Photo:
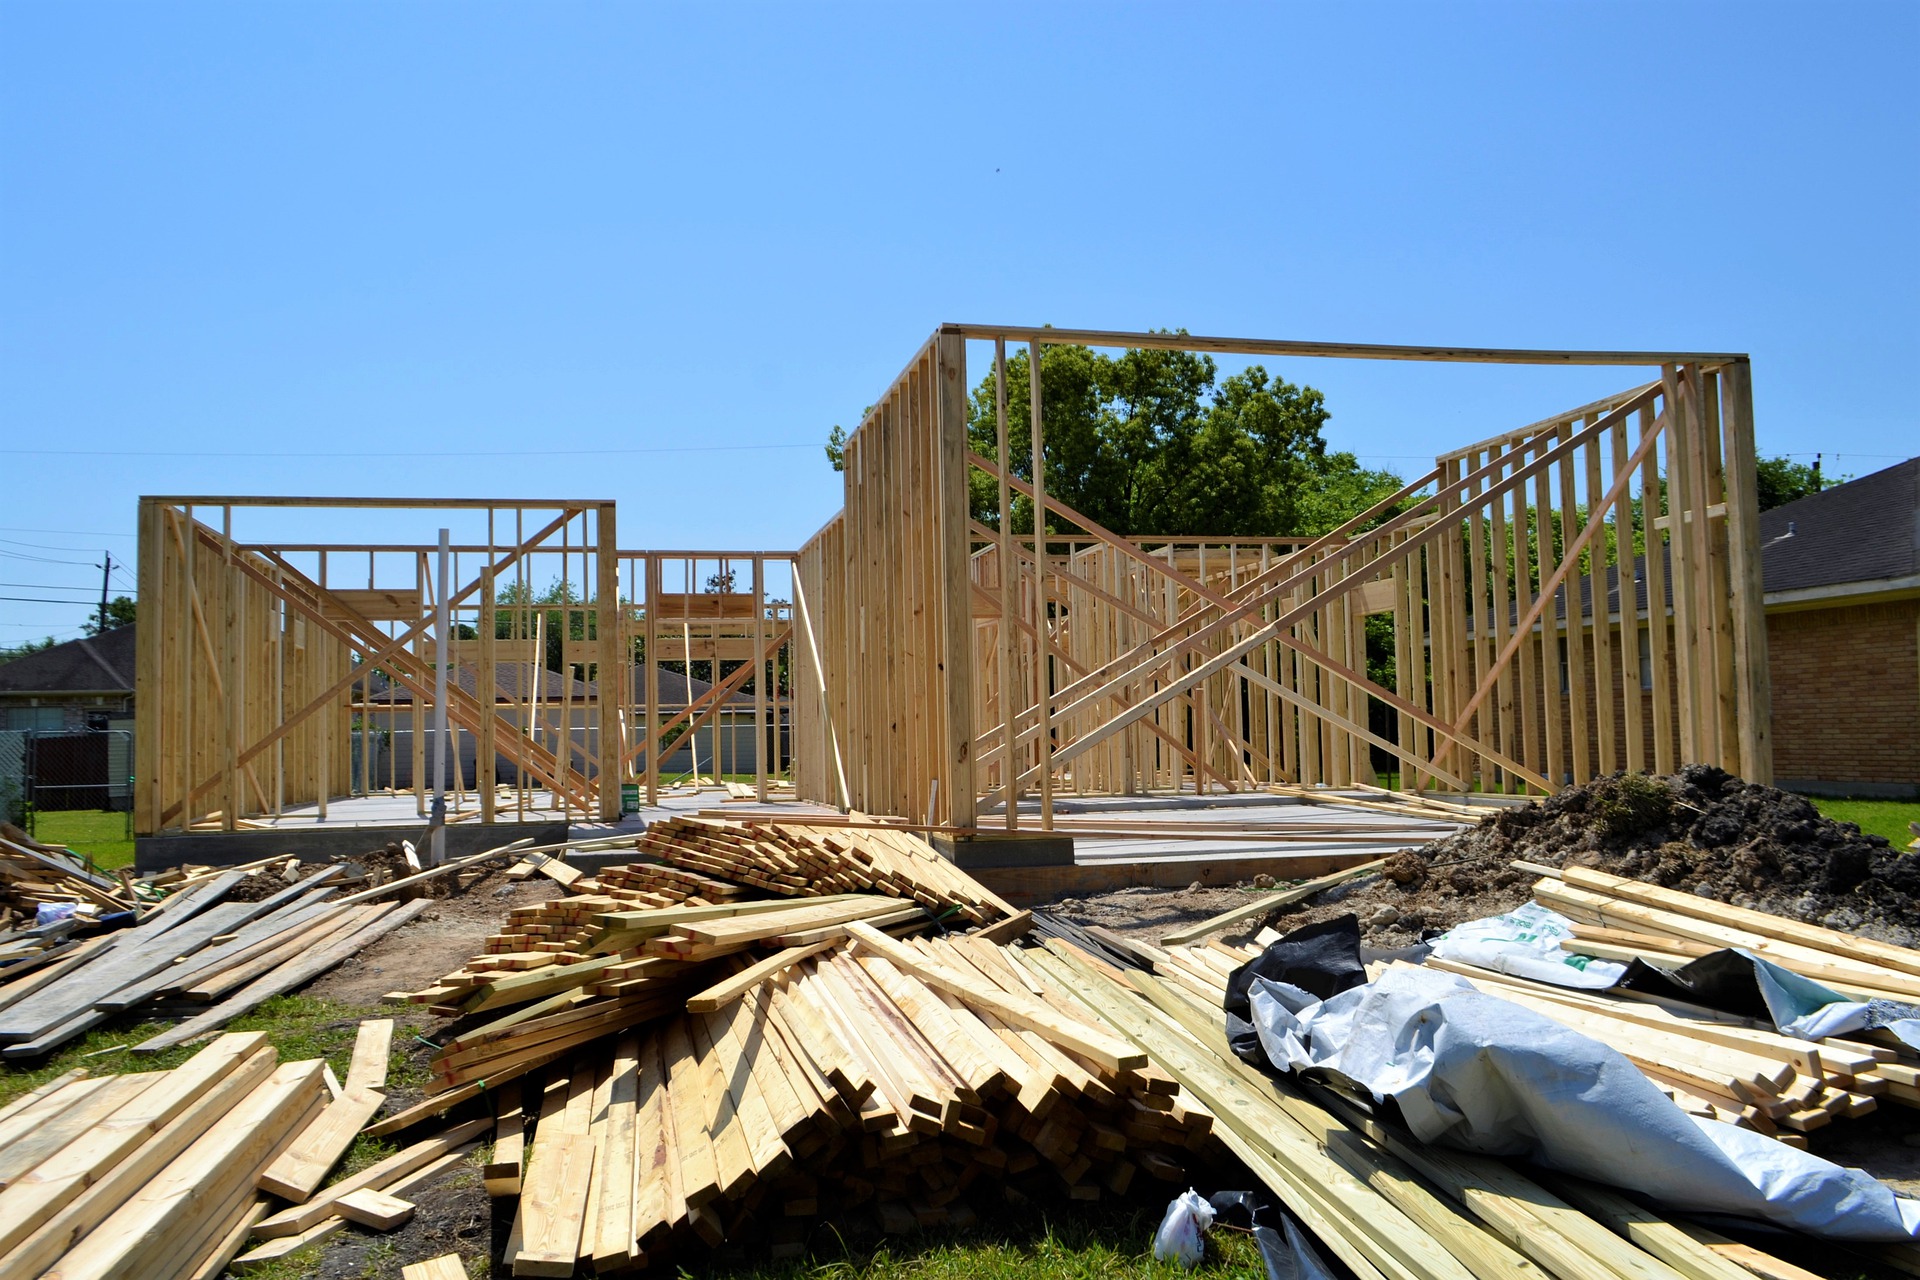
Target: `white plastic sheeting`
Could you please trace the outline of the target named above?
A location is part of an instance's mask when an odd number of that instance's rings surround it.
[[[1506,914],[1462,923],[1431,941],[1432,954],[1506,974],[1572,988],[1605,989],[1618,983],[1628,970],[1624,964],[1568,953],[1560,944],[1574,938],[1571,920],[1537,903],[1530,902]]]
[[[1671,1209],[1732,1214],[1769,1221],[1833,1239],[1892,1242],[1920,1238],[1920,1202],[1900,1199],[1874,1178],[1731,1125],[1687,1116],[1617,1051],[1529,1010],[1481,992],[1453,974],[1396,966],[1378,980],[1321,1000],[1292,985],[1256,978],[1249,992],[1254,1025],[1266,1055],[1280,1069],[1326,1068],[1383,1098],[1393,1098],[1417,1138],[1477,1152],[1516,1157],[1637,1192]]]

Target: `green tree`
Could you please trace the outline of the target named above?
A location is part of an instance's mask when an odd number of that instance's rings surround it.
[[[0,648],[0,664],[54,647],[56,641],[49,635],[37,641],[29,640],[12,647]]]
[[[132,598],[123,595],[112,598],[107,604],[104,619],[97,614],[84,625],[88,636],[97,636],[106,631],[133,624],[136,620],[137,608],[136,603]]]
[[[1759,457],[1756,466],[1758,510],[1766,511],[1821,491],[1835,483],[1822,476],[1817,462],[1812,466],[1793,462],[1788,456]]]

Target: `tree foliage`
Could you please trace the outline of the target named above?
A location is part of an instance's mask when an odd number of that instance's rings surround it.
[[[122,595],[113,598],[107,602],[104,619],[98,613],[86,623],[84,627],[87,636],[98,636],[106,631],[133,624],[136,620],[137,610],[136,602],[128,596]]]
[[[1042,389],[1048,493],[1108,528],[1134,536],[1279,536],[1320,533],[1400,487],[1398,476],[1362,468],[1351,454],[1328,450],[1321,432],[1329,417],[1321,392],[1272,377],[1258,364],[1221,380],[1212,357],[1195,353],[1136,348],[1114,358],[1081,346],[1054,346],[1042,352]],[[1007,361],[1007,425],[1010,471],[1021,480],[1031,480],[1030,362],[1023,350]],[[973,391],[969,408],[969,439],[974,452],[991,459],[997,455],[994,378],[990,372]],[[969,480],[973,515],[991,528],[999,525],[997,482],[976,469]],[[1018,496],[1010,508],[1015,532],[1033,531],[1031,501]],[[1048,518],[1048,531],[1069,531],[1057,516]]]
[[[1786,455],[1758,458],[1756,465],[1758,507],[1763,512],[1818,492],[1837,483],[1824,477],[1816,464],[1811,466],[1794,462]]]

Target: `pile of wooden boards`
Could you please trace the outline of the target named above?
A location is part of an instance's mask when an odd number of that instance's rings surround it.
[[[10,824],[0,824],[0,945],[11,931],[32,928],[41,905],[70,905],[83,915],[95,918],[134,910],[135,897],[124,884],[95,870],[63,847],[44,845]]]
[[[1920,1005],[1920,951],[1581,867],[1552,868],[1519,861],[1514,867],[1542,876],[1534,887],[1534,899],[1574,921],[1578,953],[1612,959],[1640,959],[1671,969],[1713,951],[1738,947],[1862,1001],[1875,998]]]
[[[1617,960],[1638,959],[1671,970],[1710,952],[1731,948],[1745,950],[1857,1000],[1881,999],[1920,1006],[1920,951],[1585,868],[1550,868],[1518,862],[1519,868],[1543,875],[1534,887],[1535,899],[1574,921],[1574,935],[1563,947],[1582,954]],[[1734,1111],[1742,1121],[1766,1129],[1765,1119],[1797,1127],[1816,1127],[1840,1115],[1857,1116],[1871,1111],[1875,1096],[1907,1106],[1920,1106],[1920,1058],[1889,1033],[1865,1031],[1852,1038],[1822,1040],[1814,1060],[1785,1058],[1789,1046],[1773,1046],[1763,1029],[1745,1028],[1750,1034],[1740,1047],[1774,1061],[1792,1061],[1796,1073],[1775,1096],[1767,1096],[1753,1080],[1734,1091]],[[1695,1111],[1702,1102],[1726,1113],[1725,1090],[1703,1087],[1674,1069],[1673,1062],[1655,1062],[1651,1070]],[[1711,1034],[1725,1039],[1730,1033],[1715,1028]],[[1796,1104],[1782,1115],[1783,1101]]]
[[[1132,1045],[1066,1004],[1050,976],[984,938],[902,942],[856,921],[851,935],[753,982],[732,982],[684,1002],[683,1010],[555,1060],[541,1076],[497,1090],[493,1160],[484,1174],[490,1192],[519,1197],[506,1260],[515,1275],[570,1276],[590,1261],[596,1271],[661,1261],[683,1243],[767,1239],[778,1257],[797,1254],[820,1216],[874,1212],[885,1230],[973,1220],[968,1189],[1010,1187],[1086,1201],[1125,1192],[1141,1172],[1171,1185],[1187,1175],[1187,1160],[1208,1142],[1213,1117]]]
[[[1562,1176],[1526,1173],[1496,1158],[1420,1144],[1328,1090],[1265,1075],[1237,1059],[1227,1045],[1219,1006],[1225,970],[1208,955],[1217,945],[1165,951],[1102,934],[1122,951],[1162,958],[1162,974],[1118,969],[1056,937],[1025,956],[1081,1002],[1084,1013],[1126,1035],[1218,1118],[1215,1132],[1337,1258],[1367,1280],[1754,1280],[1814,1280],[1813,1273],[1685,1220],[1668,1220],[1611,1189]],[[1873,1257],[1911,1270],[1917,1255],[1907,1246],[1867,1246]]]
[[[876,892],[913,900],[938,913],[952,912],[958,921],[979,924],[1014,914],[1011,908],[914,835],[885,826],[813,827],[795,821],[755,820],[741,821],[678,817],[652,824],[635,848],[666,863],[775,894],[794,896],[847,892]]]
[[[254,903],[224,900],[246,873],[229,872],[195,884],[159,904],[138,925],[81,942],[72,951],[0,985],[0,1039],[6,1059],[36,1058],[120,1012],[189,1013],[187,1020],[133,1047],[136,1053],[149,1053],[204,1037],[270,997],[295,988],[417,914],[427,903],[369,903],[359,895],[339,898],[335,869],[296,882]]]
[[[423,991],[388,995],[389,1000],[423,1003],[454,1017],[513,1008],[514,1012],[461,1030],[432,1058],[427,1100],[374,1126],[377,1133],[393,1132],[426,1115],[436,1114],[620,1029],[682,1010],[689,999],[718,981],[743,988],[845,937],[855,921],[873,921],[897,933],[924,927],[929,921],[924,909],[884,895],[847,895],[799,900],[783,899],[682,906],[600,914],[583,949],[603,952],[591,957],[527,950],[529,935],[494,935],[515,939],[519,950],[484,953]]]
[[[231,1269],[242,1274],[325,1240],[353,1223],[379,1232],[397,1228],[411,1219],[415,1208],[402,1194],[468,1156],[491,1125],[488,1120],[470,1121],[414,1143],[349,1176],[323,1186],[370,1116],[380,1108],[393,1036],[392,1020],[380,1019],[361,1022],[345,1083],[337,1086],[327,1107],[258,1175],[258,1189],[285,1205],[271,1212],[266,1200],[250,1220],[247,1234],[260,1243],[231,1262]]]
[[[143,1280],[208,1280],[220,1274],[268,1206],[256,1185],[329,1109],[325,1065],[321,1060],[281,1063],[261,1032],[223,1036],[172,1071],[89,1078],[76,1071],[26,1095],[0,1112],[0,1274],[15,1280],[98,1280],[105,1277],[139,1277]]]

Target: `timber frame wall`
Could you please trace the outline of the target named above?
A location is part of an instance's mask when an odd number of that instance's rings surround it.
[[[472,793],[450,768],[454,820],[506,821],[543,809],[590,821],[619,818],[622,782],[644,783],[649,804],[659,799],[661,758],[688,738],[707,773],[725,748],[723,722],[744,712],[728,701],[752,685],[753,758],[720,760],[729,772],[753,774],[764,799],[783,708],[775,680],[752,681],[754,653],[777,664],[793,633],[787,603],[768,594],[790,570],[791,552],[620,551],[613,502],[420,499],[149,497],[141,499],[139,583],[144,607],[137,643],[135,831],[142,835],[239,823],[309,805],[325,821],[330,800],[395,791],[365,746],[404,731],[412,747],[411,792],[418,815],[427,815],[437,592],[449,592],[449,737],[470,742],[477,773]],[[438,544],[248,541],[235,528],[265,508],[321,509],[307,518],[355,523],[374,510],[397,511],[403,521],[484,525],[485,541],[453,544],[446,583],[436,582]],[[696,699],[662,700],[659,661],[738,661],[743,665]],[[411,701],[384,699],[380,685],[405,691]],[[710,568],[727,589],[703,589]],[[556,619],[565,630],[557,644],[546,632]],[[559,603],[537,599],[558,583]],[[635,666],[636,640],[651,660]],[[563,671],[545,670],[557,650]]]
[[[947,325],[928,339],[846,442],[845,507],[798,552],[795,780],[801,798],[973,828],[983,806],[1002,804],[1006,828],[1018,826],[1015,798],[1037,795],[1044,828],[1056,794],[1124,794],[1147,790],[1238,790],[1285,784],[1371,785],[1370,746],[1396,758],[1405,788],[1550,792],[1619,769],[1669,770],[1682,762],[1715,763],[1755,781],[1772,781],[1768,673],[1760,580],[1749,359],[1735,354],[1439,349],[1202,338],[1180,335]],[[1004,363],[1007,343],[1171,348],[1248,355],[1651,368],[1655,379],[1589,405],[1440,455],[1433,470],[1327,536],[1309,540],[1134,539],[1107,530],[1015,476],[1007,452]],[[997,457],[973,454],[967,439],[967,341],[992,342],[999,391]],[[1391,615],[1398,679],[1387,689],[1366,677],[1364,617]],[[974,467],[999,481],[997,528],[970,519],[967,478]],[[1033,360],[1031,475],[1044,491],[1044,380]],[[1046,538],[1013,534],[1008,517],[1017,492],[1051,515]],[[1398,721],[1391,738],[1370,728],[1369,702],[1383,704]]]
[[[928,339],[846,442],[843,509],[797,552],[620,551],[611,501],[151,497],[141,499],[135,831],[142,835],[219,825],[392,789],[351,741],[409,727],[414,803],[424,817],[435,592],[449,590],[452,621],[449,721],[482,761],[473,798],[456,789],[457,815],[491,823],[542,808],[602,821],[619,817],[623,782],[658,800],[662,754],[725,718],[760,660],[789,670],[793,782],[800,798],[967,830],[994,804],[1013,829],[1020,797],[1036,797],[1047,828],[1055,796],[1372,784],[1372,749],[1396,759],[1405,789],[1549,792],[1609,772],[1704,762],[1771,782],[1770,699],[1757,529],[1750,371],[1745,355],[1407,348],[949,324]],[[1433,470],[1326,536],[1310,539],[1127,538],[1044,494],[1044,379],[1033,361],[1031,485],[1007,455],[1004,361],[1008,343],[1165,348],[1249,355],[1649,368],[1654,379],[1549,419],[1441,454]],[[434,545],[245,541],[235,523],[283,507],[325,508],[350,522],[377,508],[413,513],[414,525],[464,520],[485,534],[455,547],[447,583],[436,582]],[[968,442],[967,342],[991,343],[999,391],[997,456],[975,455]],[[682,659],[746,663],[688,708],[663,705],[657,663]],[[766,796],[769,736],[784,720],[777,687],[753,679],[757,793]],[[1391,616],[1397,675],[1392,689],[1367,678],[1365,622]],[[997,525],[971,519],[968,476],[976,468],[998,481]],[[1044,538],[1011,531],[1015,493],[1050,515]],[[564,619],[560,672],[545,672],[554,615]],[[409,705],[379,699],[370,671],[411,694]],[[562,583],[564,604],[528,602],[551,581]],[[509,765],[507,795],[494,786],[493,761]],[[1396,721],[1391,735],[1376,732],[1375,704]]]

